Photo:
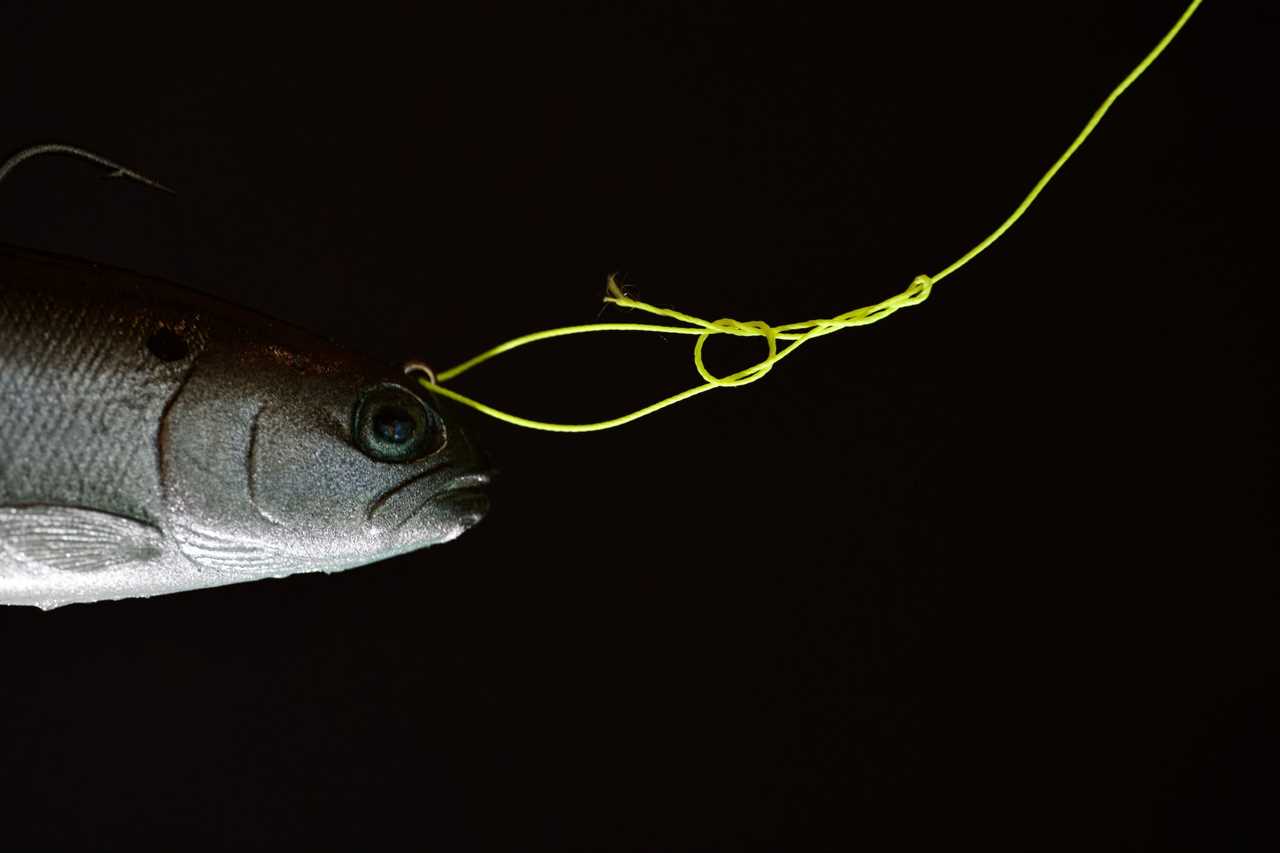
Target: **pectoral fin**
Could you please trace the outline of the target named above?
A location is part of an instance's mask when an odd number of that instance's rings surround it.
[[[0,575],[25,573],[40,574],[55,572],[91,573],[156,560],[163,555],[163,534],[154,526],[118,515],[73,507],[39,505],[35,506],[0,506]]]

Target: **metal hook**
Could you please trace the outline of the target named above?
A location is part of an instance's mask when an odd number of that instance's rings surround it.
[[[420,372],[425,374],[429,382],[434,385],[437,384],[436,375],[430,366],[423,362],[417,361],[409,361],[404,364],[403,371],[406,375],[410,375],[416,372]]]
[[[37,145],[21,150],[0,165],[0,182],[4,179],[14,168],[27,159],[44,154],[65,154],[81,158],[114,169],[108,177],[125,177],[139,182],[145,185],[173,194],[174,190],[156,181],[97,154],[74,146],[53,143]]]

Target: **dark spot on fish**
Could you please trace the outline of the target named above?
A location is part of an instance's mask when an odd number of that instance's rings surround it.
[[[180,335],[168,328],[159,328],[146,341],[147,348],[154,356],[163,361],[170,362],[182,360],[189,354],[189,348],[186,342]]]

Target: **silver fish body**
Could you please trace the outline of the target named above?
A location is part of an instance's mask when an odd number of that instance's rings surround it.
[[[0,246],[0,603],[53,607],[67,603],[152,595],[309,571],[338,571],[453,539],[485,515],[489,477],[476,450],[430,396],[406,383],[401,373],[296,329],[157,279],[65,257]]]

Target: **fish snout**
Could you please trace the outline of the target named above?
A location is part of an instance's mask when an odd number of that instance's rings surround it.
[[[494,472],[486,469],[461,471],[452,465],[427,470],[396,484],[373,501],[368,509],[367,518],[377,529],[398,539],[420,541],[424,544],[452,539],[481,520],[490,508],[488,489],[494,478]]]
[[[437,494],[436,500],[443,505],[451,507],[468,517],[474,516],[474,520],[467,524],[468,528],[481,520],[490,508],[489,488],[498,473],[491,469],[461,474],[452,479],[442,491]]]

